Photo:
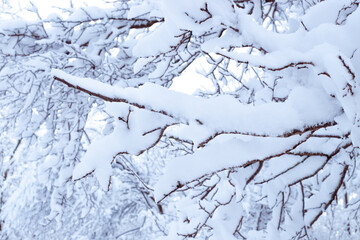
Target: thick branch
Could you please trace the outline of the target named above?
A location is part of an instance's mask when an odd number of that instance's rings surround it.
[[[172,118],[176,119],[178,118],[169,113],[163,110],[156,110],[148,106],[143,105],[135,102],[130,101],[130,100],[125,98],[111,97],[92,91],[89,90],[80,86],[73,84],[69,82],[64,79],[57,76],[53,76],[55,80],[56,80],[63,83],[72,88],[77,89],[88,94],[92,96],[94,96],[109,102],[114,102],[125,103],[138,108],[143,109],[149,110],[149,111],[161,114]]]
[[[328,122],[320,124],[313,126],[308,126],[302,129],[295,129],[291,131],[283,133],[283,134],[276,136],[275,137],[283,138],[292,137],[290,136],[296,135],[300,135],[305,133],[309,131],[313,132],[319,130],[319,129],[337,125],[337,123],[335,122]],[[215,138],[220,135],[227,134],[231,134],[242,135],[258,137],[273,137],[275,136],[271,136],[266,134],[259,134],[247,132],[229,131],[222,131],[216,133],[205,140],[198,145],[199,148],[205,147],[209,142]]]

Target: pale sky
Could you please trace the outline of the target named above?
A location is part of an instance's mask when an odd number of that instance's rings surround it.
[[[8,0],[9,4],[11,4],[14,9],[14,11],[18,11],[20,9],[31,9],[32,7],[31,2],[38,8],[40,16],[45,19],[50,13],[57,12],[61,12],[59,8],[67,8],[71,6],[71,4],[75,7],[80,7],[83,5],[90,5],[88,6],[94,5],[99,6],[99,4],[103,4],[103,2],[98,0]],[[26,13],[22,13],[25,14],[27,18],[31,19],[32,18],[36,18],[35,14],[34,14],[29,11]],[[53,7],[52,11],[50,9]]]

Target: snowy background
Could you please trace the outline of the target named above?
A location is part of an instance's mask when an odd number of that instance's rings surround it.
[[[0,137],[1,147],[0,238],[7,239],[228,239],[359,239],[358,152],[360,144],[359,90],[358,77],[360,73],[360,12],[358,0],[195,0],[23,1],[2,0],[0,15]]]

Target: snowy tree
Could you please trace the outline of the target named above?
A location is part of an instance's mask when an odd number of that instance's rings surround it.
[[[20,18],[13,14],[3,13],[0,44],[1,62],[0,84],[1,88],[1,150],[5,158],[1,157],[1,221],[1,238],[18,239],[71,239],[108,238],[128,239],[139,235],[138,227],[144,224],[144,229],[156,233],[161,231],[153,219],[158,211],[155,203],[145,186],[156,179],[156,175],[150,178],[163,162],[159,159],[155,164],[144,161],[140,164],[132,161],[130,156],[123,157],[112,180],[113,195],[101,190],[95,180],[72,182],[72,170],[83,154],[90,142],[102,133],[107,134],[111,133],[113,119],[106,113],[104,103],[63,85],[54,80],[50,74],[52,68],[66,69],[73,74],[79,74],[100,79],[106,82],[133,86],[128,80],[132,73],[131,60],[123,43],[125,38],[131,38],[130,30],[144,31],[158,20],[150,21],[139,18],[127,19],[128,2],[112,3],[107,10],[89,6],[67,8],[46,18],[41,17],[35,5],[31,5],[19,14],[32,14],[38,18],[30,21]],[[108,53],[112,50],[117,51],[117,58]],[[138,178],[145,180],[144,184],[139,184]],[[140,232],[146,236],[146,231]]]
[[[75,222],[73,214],[66,214],[66,204],[77,204],[77,209],[85,209],[87,194],[80,193],[81,187],[98,196],[106,193],[91,188],[97,184],[105,191],[120,192],[127,188],[120,184],[128,178],[141,195],[131,193],[118,203],[102,201],[104,205],[118,204],[117,209],[128,209],[131,201],[147,203],[153,225],[147,229],[157,229],[155,235],[139,234],[137,238],[154,238],[162,235],[164,239],[304,239],[326,238],[328,230],[333,238],[352,239],[358,235],[358,172],[357,161],[360,142],[358,95],[360,20],[359,0],[304,1],[300,0],[197,0],[148,0],[144,1],[115,1],[107,7],[68,8],[63,14],[50,16],[31,23],[19,20],[1,25],[1,79],[2,125],[4,153],[3,182],[1,209],[8,236],[20,238],[25,232],[16,228],[31,218],[19,222],[13,209],[27,209],[27,215],[55,221],[60,227],[63,221]],[[190,95],[174,91],[172,84],[176,76],[184,76],[191,66],[196,66],[209,86]],[[99,227],[102,236],[84,236],[88,238],[122,237],[122,233],[113,233],[120,220],[102,212],[102,206],[97,214],[101,222],[116,225],[102,232],[107,226]],[[107,117],[103,134],[89,133],[87,127],[96,112]],[[158,174],[140,170],[147,167],[158,169],[162,159],[150,154],[157,151],[169,153],[164,173],[155,184]],[[176,205],[176,219],[169,226],[166,222],[174,217],[161,215],[163,204]],[[43,231],[33,236],[38,237],[47,233],[35,226],[30,232]],[[32,206],[21,207],[21,198]],[[39,199],[40,194],[48,195],[45,202]],[[96,222],[83,218],[91,226],[96,226]],[[70,227],[67,237],[75,237]],[[141,210],[131,210],[136,216]],[[33,4],[31,11],[37,12]],[[138,160],[149,157],[149,161]]]

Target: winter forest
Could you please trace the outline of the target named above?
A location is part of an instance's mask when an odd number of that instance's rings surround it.
[[[179,240],[188,239],[211,240],[298,240],[347,240],[360,239],[360,167],[357,161],[360,157],[360,0],[59,0],[55,1],[25,0],[0,0],[0,239],[9,240],[108,240]]]

